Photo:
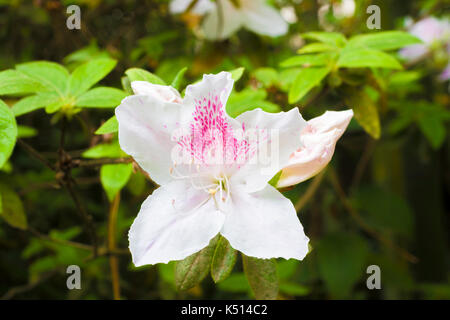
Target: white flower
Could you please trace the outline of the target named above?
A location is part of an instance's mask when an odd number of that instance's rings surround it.
[[[327,111],[321,116],[309,120],[306,126],[298,136],[303,145],[291,155],[289,163],[282,171],[277,187],[285,187],[297,184],[310,178],[320,172],[330,161],[334,152],[335,147],[337,140],[341,137],[349,123],[353,115],[352,109],[338,112],[334,111]]]
[[[214,40],[221,40],[229,37],[239,29],[243,27],[258,34],[275,37],[285,34],[288,29],[288,25],[277,10],[267,4],[265,0],[216,0],[214,3],[209,0],[199,0],[192,9],[193,12],[200,15],[206,15],[202,24],[202,29],[207,39]],[[170,7],[172,13],[180,13],[187,9],[192,0],[172,0]]]
[[[216,75],[204,75],[203,81],[187,87],[182,101],[163,98],[167,92],[173,92],[169,87],[156,94],[151,85],[145,91],[141,85],[132,85],[140,94],[125,98],[115,111],[119,124],[119,142],[122,149],[133,157],[160,187],[145,200],[129,232],[129,244],[134,264],[138,266],[180,260],[206,247],[211,239],[219,233],[229,241],[232,247],[249,256],[261,258],[273,258],[277,257],[303,259],[308,251],[308,241],[291,202],[267,182],[281,169],[288,164],[290,156],[300,145],[298,134],[306,124],[297,109],[274,114],[257,109],[246,112],[234,119],[226,115],[225,106],[233,85],[230,73],[222,72]],[[271,154],[270,163],[259,161],[261,151],[277,150]],[[174,150],[190,156],[189,161],[179,161]],[[245,134],[253,131],[262,133],[257,139],[249,138]],[[214,159],[223,161],[210,162],[210,155]]]

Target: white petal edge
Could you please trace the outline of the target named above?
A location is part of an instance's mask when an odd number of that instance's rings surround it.
[[[279,12],[274,8],[268,5],[263,1],[254,1],[246,7],[244,7],[243,16],[244,14],[244,26],[248,29],[258,34],[265,35],[273,37],[280,36],[286,34],[288,30],[288,24],[283,18]]]
[[[188,181],[177,180],[162,186],[153,192],[143,203],[139,213],[132,225],[129,232],[129,245],[133,262],[137,267],[148,264],[165,263],[175,260],[181,260],[199,251],[208,245],[211,239],[218,234],[224,223],[224,214],[216,209],[214,203],[204,191],[193,189]]]
[[[226,104],[226,103],[233,87],[234,81],[231,76],[231,73],[223,71],[217,74],[205,74],[200,82],[190,85],[186,87],[185,95],[183,103],[190,106],[195,107],[195,101],[206,99],[209,99],[216,95],[218,96],[222,105],[224,109]]]
[[[178,91],[174,88],[170,86],[159,85],[150,83],[146,81],[134,81],[130,84],[135,95],[151,95],[160,100],[166,102],[178,103],[182,103],[182,99]]]
[[[236,9],[232,3],[228,0],[223,0],[225,1],[221,1],[221,11],[224,16],[219,16],[219,12],[216,7],[207,14],[204,19],[202,25],[202,29],[206,39],[211,40],[222,40],[228,38],[243,26],[244,20],[244,16],[242,10]]]
[[[170,170],[172,163],[171,153],[175,145],[171,138],[174,131],[181,125],[189,121],[192,111],[189,107],[178,104],[165,102],[151,95],[133,95],[125,98],[119,106],[114,110],[119,124],[118,136],[121,149],[134,158],[137,162],[150,176],[156,183],[160,185],[171,181]]]
[[[280,192],[268,184],[263,190],[249,194],[239,187],[232,187],[232,197],[227,209],[225,222],[223,228],[220,233],[228,240],[233,248],[240,251],[248,256],[264,259],[275,258],[293,259],[302,260],[308,252],[308,245],[309,239],[305,234],[302,226],[297,216],[296,211],[291,201],[283,196]]]

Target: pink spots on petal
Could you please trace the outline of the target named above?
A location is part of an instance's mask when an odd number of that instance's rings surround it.
[[[250,147],[250,143],[243,138],[236,137],[232,128],[225,117],[224,107],[220,101],[219,96],[215,95],[207,98],[196,100],[192,120],[189,127],[189,133],[181,136],[178,142],[182,149],[189,154],[196,163],[205,164],[231,164],[236,163],[239,159],[248,158]],[[245,131],[245,125],[243,124],[241,129]]]

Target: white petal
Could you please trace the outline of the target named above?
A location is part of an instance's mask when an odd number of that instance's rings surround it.
[[[337,141],[342,135],[347,127],[353,115],[353,110],[340,111],[342,112],[328,111],[321,116],[308,121],[308,126],[301,132],[300,137],[302,145],[290,158],[289,163],[283,170],[276,187],[285,187],[305,181],[318,173],[330,162],[334,152]]]
[[[210,11],[210,12],[205,18],[202,24],[202,29],[204,33],[206,38],[210,40],[221,40],[225,39],[229,37],[238,30],[242,26],[244,22],[244,18],[241,10],[236,9],[232,3],[228,0],[220,1],[221,5],[221,12],[216,8]]]
[[[188,181],[177,180],[162,186],[153,192],[143,203],[140,211],[129,232],[129,245],[132,255],[133,263],[137,266],[160,263],[166,263],[173,260],[180,260],[206,247],[211,239],[218,234],[224,223],[224,214],[215,209],[214,201],[208,200],[208,194],[200,190],[193,189]]]
[[[221,72],[217,74],[207,74],[203,75],[203,79],[199,82],[195,84],[189,85],[186,88],[184,102],[185,105],[195,106],[196,102],[194,101],[200,101],[204,99],[208,100],[213,98],[217,95],[223,107],[225,107],[228,98],[233,86],[234,82],[229,72]]]
[[[119,129],[118,133],[120,146],[125,152],[133,157],[144,170],[148,172],[150,176],[157,184],[161,184],[171,181],[170,173],[170,169],[172,165],[171,153],[175,144],[171,138],[173,132],[181,123],[186,123],[191,115],[192,111],[190,107],[178,104],[164,102],[150,95],[135,95],[125,98],[115,111],[119,125]]]
[[[150,83],[146,81],[134,81],[130,83],[134,93],[138,95],[151,95],[160,100],[165,102],[182,103],[182,99],[178,91],[174,88],[170,86],[159,85]]]
[[[244,18],[244,26],[248,29],[258,34],[271,36],[273,37],[282,35],[287,33],[288,29],[288,25],[286,21],[282,18],[281,14],[274,8],[266,4],[264,0],[262,1],[254,1],[248,2],[243,6]]]
[[[248,256],[260,258],[264,259],[281,257],[287,259],[292,258],[302,260],[306,255],[308,251],[308,244],[309,240],[304,233],[303,228],[297,216],[296,211],[291,201],[284,197],[281,193],[268,184],[263,190],[250,194],[247,193],[238,186],[232,186],[231,204],[229,203],[226,213],[226,219],[221,233],[230,243],[232,247]]]
[[[174,14],[181,13],[185,12],[189,6],[194,0],[172,0],[170,3],[169,8],[170,12]],[[209,0],[198,0],[192,9],[192,12],[199,15],[202,15],[207,12],[213,9],[214,7],[214,3]]]
[[[248,163],[242,166],[231,178],[233,182],[243,184],[246,191],[251,192],[257,191],[263,189],[272,177],[289,163],[289,159],[292,153],[300,147],[299,132],[306,126],[306,122],[300,114],[297,107],[287,112],[273,113],[268,113],[259,108],[244,113],[238,116],[236,120],[240,125],[244,124],[246,132],[250,132],[254,129],[260,137],[267,137],[267,139],[261,138],[258,147],[258,151],[253,158],[250,159]],[[266,134],[262,134],[261,130],[265,130]]]

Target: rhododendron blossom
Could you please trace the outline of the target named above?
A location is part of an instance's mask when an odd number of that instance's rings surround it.
[[[291,155],[289,163],[283,170],[279,180],[276,187],[285,187],[303,182],[320,172],[330,161],[334,152],[335,147],[337,140],[341,137],[348,125],[353,115],[353,110],[346,110],[344,111],[327,111],[321,116],[312,119],[308,121],[306,126],[299,135],[302,146]]]
[[[202,29],[207,39],[216,40],[221,40],[229,37],[239,29],[243,27],[258,34],[275,37],[285,34],[288,29],[288,25],[277,10],[267,4],[265,0],[216,0],[215,2],[208,0],[199,0],[194,4],[192,0],[172,0],[170,4],[170,9],[172,13],[180,13],[185,11],[192,5],[192,13],[205,16],[204,20],[202,24]]]
[[[232,247],[246,255],[261,258],[303,259],[308,251],[308,239],[298,218],[293,204],[268,182],[283,168],[292,169],[292,159],[301,150],[315,149],[310,145],[316,143],[321,152],[313,152],[312,157],[323,157],[319,166],[313,165],[304,170],[303,176],[314,174],[332,155],[335,143],[349,121],[349,112],[325,113],[326,121],[313,119],[307,124],[296,107],[288,112],[270,113],[257,109],[243,113],[234,119],[228,116],[225,106],[233,85],[230,73],[222,72],[216,75],[204,75],[203,80],[186,88],[184,99],[173,87],[156,85],[144,82],[132,82],[132,87],[136,94],[124,99],[116,109],[116,114],[119,124],[119,142],[122,149],[133,157],[160,187],[145,200],[129,232],[129,244],[134,264],[138,266],[180,260],[206,247],[218,233],[228,240]]]
[[[409,32],[423,41],[423,44],[416,44],[405,47],[400,50],[399,54],[407,60],[410,61],[417,61],[423,59],[428,54],[435,43],[447,44],[447,53],[449,53],[450,45],[450,24],[448,20],[440,20],[433,17],[428,17],[417,22],[410,27]]]

